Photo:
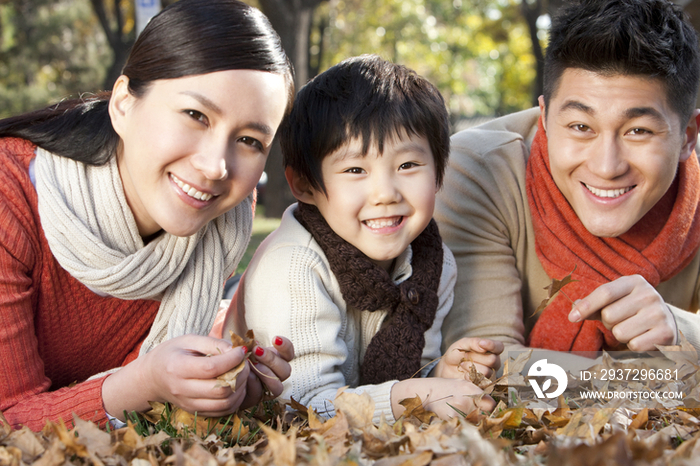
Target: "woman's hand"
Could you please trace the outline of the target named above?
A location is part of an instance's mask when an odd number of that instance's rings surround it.
[[[428,377],[430,378],[409,379],[398,382],[392,386],[391,397],[392,410],[396,419],[404,412],[404,407],[399,404],[402,400],[419,396],[423,402],[424,408],[434,413],[443,420],[448,420],[463,413],[467,415],[477,409],[484,411],[492,411],[496,405],[495,401],[488,395],[483,395],[483,391],[473,383],[465,380]]]
[[[230,414],[240,407],[247,394],[247,382],[250,372],[250,366],[246,363],[242,371],[237,375],[235,389],[228,386],[221,386],[218,376],[231,370],[245,360],[245,347],[232,347],[231,343],[224,340],[196,335],[184,335],[164,342],[145,355],[138,358],[105,379],[102,389],[102,397],[106,412],[124,421],[124,411],[134,411],[143,412],[150,409],[149,401],[168,402],[189,412],[195,412],[206,417],[218,417]]]
[[[577,300],[569,315],[569,321],[578,322],[584,319],[599,319],[613,334],[618,341],[626,344],[630,350],[639,352],[656,350],[656,345],[676,345],[677,328],[675,319],[668,306],[655,288],[639,275],[625,276],[600,286],[583,299]]]
[[[433,374],[436,377],[462,379],[468,374],[473,364],[478,371],[488,378],[497,370],[500,368],[501,363],[499,355],[503,352],[504,347],[503,343],[495,340],[480,338],[462,338],[450,346],[438,363]]]
[[[290,340],[280,336],[273,338],[273,347],[266,347],[256,346],[253,350],[256,362],[250,372],[247,381],[247,394],[245,399],[242,404],[241,408],[246,408],[258,404],[265,396],[265,387],[272,397],[277,397],[282,393],[283,387],[282,382],[290,376],[291,372],[291,367],[289,363],[294,357],[294,347]]]

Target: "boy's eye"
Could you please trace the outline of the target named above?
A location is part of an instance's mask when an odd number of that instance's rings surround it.
[[[405,162],[407,163],[402,163],[399,167],[400,170],[404,170],[412,168],[417,166],[419,165],[414,162]]]
[[[344,169],[344,173],[359,174],[361,174],[365,171],[361,168],[357,167],[352,167],[345,170]]]
[[[189,117],[206,125],[208,125],[208,118],[202,113],[196,110],[189,109],[184,111]]]
[[[263,144],[258,140],[254,138],[245,136],[240,138],[238,140],[244,144],[249,145],[257,149],[258,150],[262,151],[264,148]]]

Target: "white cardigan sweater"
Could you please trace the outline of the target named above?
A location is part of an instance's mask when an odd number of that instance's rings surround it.
[[[293,215],[295,204],[285,210],[280,227],[268,236],[258,248],[243,277],[231,304],[224,335],[231,329],[242,336],[250,327],[261,345],[269,347],[274,336],[285,336],[293,342],[295,349],[291,377],[284,382],[283,398],[291,398],[327,417],[334,415],[333,400],[339,388],[349,386],[348,391],[359,393],[366,392],[375,400],[374,422],[379,422],[382,414],[389,423],[395,422],[391,407],[390,393],[396,379],[377,385],[359,386],[359,368],[369,343],[380,328],[388,312],[382,311],[368,312],[349,307],[343,299],[339,286],[325,255],[318,244]],[[426,375],[432,367],[431,362],[440,356],[441,325],[453,302],[457,266],[452,254],[444,244],[443,270],[438,290],[439,304],[433,326],[426,332],[422,363],[429,366],[423,369],[422,376]],[[395,283],[401,283],[412,275],[410,246],[398,259],[391,275]]]

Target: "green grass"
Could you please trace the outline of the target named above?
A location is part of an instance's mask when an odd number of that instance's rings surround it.
[[[264,216],[264,209],[258,205],[253,223],[251,240],[236,271],[237,274],[242,274],[250,261],[255,251],[261,242],[274,230],[279,226],[281,220],[278,218],[269,218]]]

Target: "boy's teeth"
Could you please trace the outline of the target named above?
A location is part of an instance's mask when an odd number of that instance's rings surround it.
[[[188,185],[189,184],[184,183],[172,174],[171,173],[171,178],[185,193],[194,198],[198,200],[206,201],[210,200],[213,196],[212,194],[204,193],[195,189],[195,188]]]
[[[392,227],[398,225],[403,217],[395,217],[390,219],[377,219],[365,220],[364,223],[369,227],[373,229],[378,229],[388,227]]]
[[[631,190],[633,187],[619,188],[621,189],[605,190],[596,188],[588,185],[584,183],[584,186],[591,192],[595,195],[599,197],[608,198],[615,198]]]

